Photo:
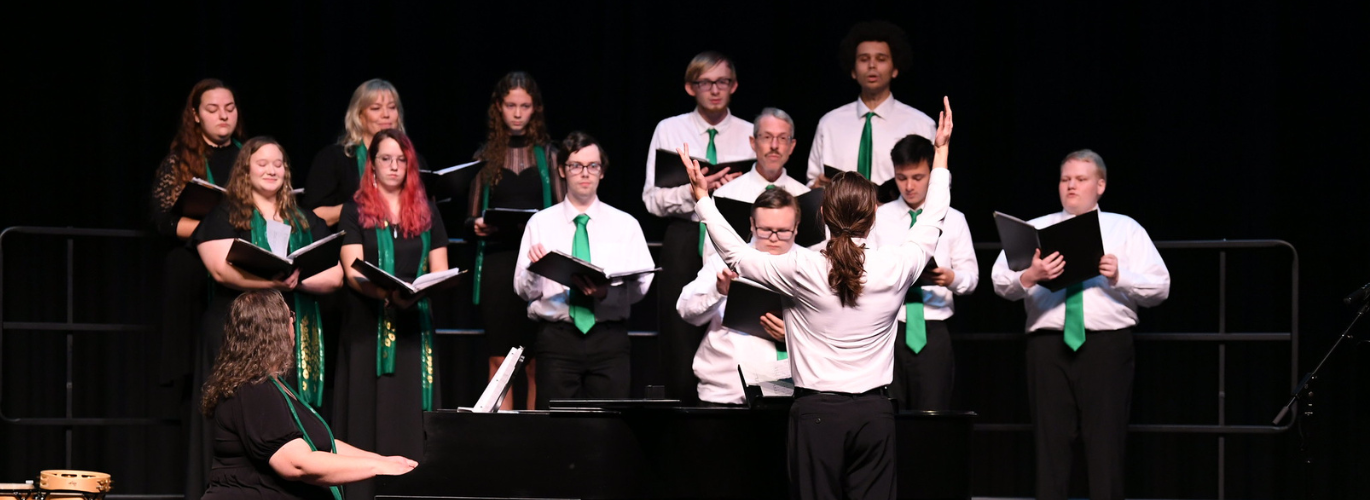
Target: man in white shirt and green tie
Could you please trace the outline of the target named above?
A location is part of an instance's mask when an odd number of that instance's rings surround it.
[[[1134,369],[1133,327],[1137,322],[1137,308],[1157,306],[1169,296],[1170,280],[1169,272],[1145,229],[1131,217],[1100,210],[1098,202],[1107,185],[1107,169],[1101,156],[1087,149],[1068,154],[1059,169],[1058,190],[1063,210],[1028,221],[1038,229],[1096,210],[1105,254],[1098,263],[1099,276],[1054,292],[1039,283],[1062,275],[1066,261],[1061,254],[1034,255],[1031,266],[1021,271],[1010,271],[1004,252],[1000,253],[991,272],[995,293],[1012,301],[1023,300],[1027,314],[1026,366],[1030,414],[1033,422],[1036,447],[1036,497],[1040,500],[1066,500],[1072,465],[1072,440],[1080,436],[1088,466],[1089,498],[1094,500],[1123,499],[1124,457]]]
[[[562,143],[563,158],[557,173],[567,181],[566,200],[531,216],[521,240],[515,276],[515,291],[528,303],[527,316],[540,324],[536,345],[537,408],[546,409],[551,399],[592,398],[628,398],[630,385],[630,347],[626,323],[632,305],[644,297],[652,281],[652,274],[639,275],[600,285],[577,275],[577,287],[568,287],[529,271],[529,266],[555,249],[599,266],[608,273],[655,268],[640,226],[632,216],[600,201],[596,191],[609,166],[608,155],[590,135],[574,131]]]
[[[808,183],[814,187],[822,187],[829,181],[824,172],[825,165],[844,171],[856,171],[879,186],[894,178],[893,164],[887,154],[897,141],[912,133],[931,140],[936,133],[936,123],[926,114],[896,100],[890,90],[894,79],[911,71],[912,51],[902,29],[883,20],[855,24],[841,44],[839,55],[842,66],[860,86],[860,96],[856,101],[833,110],[823,116],[819,122],[808,162]]]
[[[925,269],[920,280],[921,286],[910,287],[905,306],[898,311],[900,341],[895,344],[894,376],[890,388],[891,395],[903,410],[950,410],[955,371],[954,355],[946,321],[954,314],[953,295],[966,295],[974,292],[979,280],[979,268],[965,214],[950,207],[942,224],[942,231],[934,255],[938,267]],[[876,221],[868,241],[877,248],[902,243],[908,231],[917,221],[927,197],[934,149],[931,141],[917,135],[909,135],[897,142],[890,153],[900,198],[883,205],[876,211]]]

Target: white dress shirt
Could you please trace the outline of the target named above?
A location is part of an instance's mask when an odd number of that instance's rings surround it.
[[[655,186],[656,153],[659,148],[674,151],[688,143],[691,156],[705,159],[709,140],[708,128],[713,128],[717,130],[714,140],[718,163],[744,160],[756,157],[748,139],[753,134],[753,124],[729,113],[718,125],[709,125],[697,111],[693,111],[662,120],[656,126],[648,152],[646,167],[646,179],[643,190],[643,200],[648,212],[659,217],[675,217],[697,220],[693,210],[694,201],[688,184],[672,188],[659,188]]]
[[[950,286],[922,286],[924,320],[946,320],[954,314],[953,295],[966,295],[974,292],[978,283],[979,270],[971,236],[964,214],[953,208],[949,208],[942,225],[943,231],[933,255],[941,267],[953,269],[955,276]],[[901,243],[910,225],[909,207],[901,198],[883,205],[877,210],[875,224],[868,240],[877,248],[882,246]],[[898,321],[906,321],[906,309],[901,307],[897,317]]]
[[[950,174],[944,169],[934,169],[923,214],[902,245],[864,250],[864,289],[852,307],[845,307],[828,285],[829,261],[819,252],[796,252],[775,256],[749,247],[729,226],[711,199],[700,200],[696,207],[724,262],[741,275],[767,285],[794,299],[787,302],[784,314],[788,349],[795,386],[814,390],[859,393],[889,384],[892,380],[894,344],[898,338],[895,319],[898,309],[903,308],[905,292],[922,271],[928,256],[934,251],[950,199],[949,188]],[[864,238],[852,238],[857,245],[865,246]]]
[[[1118,260],[1118,279],[1116,285],[1110,285],[1107,278],[1099,275],[1084,282],[1083,301],[1086,330],[1113,330],[1131,327],[1137,323],[1136,308],[1158,305],[1168,297],[1170,282],[1168,270],[1144,228],[1129,216],[1100,211],[1099,216],[1101,234],[1105,253],[1115,255]],[[1039,284],[1025,289],[1020,282],[1022,271],[1010,271],[1005,254],[1001,251],[992,269],[992,280],[996,294],[1013,301],[1024,300],[1027,314],[1026,332],[1044,329],[1062,330],[1064,323],[1066,288],[1053,293]],[[1075,217],[1063,211],[1034,219],[1028,222],[1038,229]]]
[[[532,215],[526,227],[520,245],[514,280],[515,290],[522,299],[530,301],[527,310],[529,318],[535,320],[571,322],[568,308],[569,288],[529,271],[529,248],[540,243],[549,253],[556,249],[573,256],[573,241],[576,229],[574,218],[581,213],[567,200]],[[609,273],[655,268],[639,223],[628,214],[597,200],[584,213],[591,217],[586,226],[590,244],[591,262]],[[654,277],[651,273],[613,283],[604,299],[594,299],[594,310],[597,321],[616,321],[628,318],[631,305],[639,301],[646,293]]]
[[[871,110],[858,98],[855,102],[835,109],[824,115],[819,122],[808,164],[808,181],[811,185],[823,172],[825,165],[846,171],[857,171],[858,154],[865,123],[865,114]],[[897,101],[892,94],[872,111],[877,114],[871,118],[872,142],[871,181],[881,184],[894,177],[891,152],[895,143],[908,135],[920,135],[932,142],[936,133],[936,121],[920,111]]]
[[[751,373],[770,374],[789,371],[789,360],[777,360],[776,344],[770,337],[760,337],[721,326],[726,309],[727,297],[717,291],[717,274],[727,268],[720,256],[715,255],[705,261],[695,280],[682,289],[676,305],[677,311],[685,321],[698,326],[708,325],[708,332],[696,352],[693,363],[693,371],[699,380],[698,393],[701,400],[716,403],[742,404],[746,402],[738,370],[738,364]],[[808,250],[792,247],[791,252]]]

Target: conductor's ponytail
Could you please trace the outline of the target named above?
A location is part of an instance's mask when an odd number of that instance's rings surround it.
[[[864,287],[864,251],[850,238],[866,236],[872,227],[877,206],[877,186],[858,174],[850,171],[837,174],[826,188],[822,205],[822,216],[831,236],[823,253],[830,265],[828,283],[832,292],[838,296],[843,307],[854,306]]]

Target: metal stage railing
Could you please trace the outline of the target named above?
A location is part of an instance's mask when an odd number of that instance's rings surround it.
[[[1280,240],[1196,240],[1192,241],[1156,241],[1156,247],[1163,250],[1215,250],[1218,254],[1218,305],[1216,330],[1211,332],[1138,333],[1133,336],[1139,342],[1194,342],[1217,343],[1217,420],[1210,424],[1135,424],[1128,427],[1131,433],[1217,434],[1218,478],[1217,499],[1225,499],[1226,441],[1228,435],[1257,435],[1282,433],[1293,424],[1293,420],[1284,426],[1262,425],[1232,425],[1227,423],[1227,345],[1233,343],[1258,342],[1288,342],[1290,346],[1290,387],[1298,381],[1298,300],[1299,266],[1298,253],[1291,244]],[[3,364],[4,332],[10,330],[65,332],[65,389],[64,416],[39,418],[7,415],[3,413],[4,393],[0,389],[0,423],[13,425],[58,426],[65,428],[67,467],[72,459],[72,429],[82,426],[177,425],[178,419],[152,418],[104,418],[74,417],[73,410],[74,333],[79,332],[103,332],[112,334],[145,333],[151,330],[147,325],[76,322],[74,295],[75,246],[78,239],[94,238],[133,239],[149,237],[146,232],[133,230],[33,227],[15,226],[0,232],[0,368]],[[61,322],[6,321],[4,306],[5,274],[4,239],[13,233],[66,238],[66,320]],[[1227,329],[1227,263],[1229,250],[1287,248],[1290,253],[1290,328],[1289,332],[1233,333]],[[1022,332],[957,333],[957,342],[999,342],[1021,340]],[[975,430],[985,432],[1020,432],[1032,429],[1029,423],[986,423],[975,425]],[[440,335],[482,335],[484,330],[465,328],[437,329]],[[999,250],[1000,244],[992,243],[975,243],[976,251]],[[132,495],[128,498],[180,499],[180,495]],[[655,331],[630,331],[629,335],[635,337],[656,336]],[[457,246],[467,244],[462,239],[452,239],[449,244]],[[661,243],[648,243],[652,247],[659,247]]]

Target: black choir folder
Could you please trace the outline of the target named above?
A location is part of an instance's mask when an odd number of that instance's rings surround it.
[[[877,198],[880,203],[887,203],[900,197],[899,189],[893,178],[877,186]],[[839,173],[844,171],[831,166],[824,165],[823,169],[825,177],[831,180]]]
[[[800,206],[800,219],[795,240],[796,244],[807,247],[826,240],[826,231],[823,223],[819,216],[819,211],[823,198],[823,188],[812,190],[802,195],[796,196]],[[751,234],[751,215],[752,203],[723,197],[715,197],[715,204],[730,226],[744,239],[748,239]]]
[[[1040,229],[1022,220],[1000,212],[995,212],[994,217],[1009,268],[1014,271],[1021,271],[1031,266],[1034,250],[1041,249],[1041,257],[1045,258],[1053,252],[1060,252],[1066,262],[1064,272],[1057,278],[1039,283],[1054,292],[1099,275],[1099,263],[1104,254],[1098,212],[1094,210]]]
[[[420,175],[428,195],[435,198],[439,203],[456,199],[465,199],[469,192],[471,183],[483,165],[483,161],[474,161],[434,171],[420,170]]]
[[[572,277],[576,275],[584,275],[597,285],[601,285],[622,278],[628,278],[658,272],[662,268],[643,269],[612,273],[608,273],[602,268],[591,263],[567,254],[558,250],[552,250],[540,259],[529,266],[529,271],[573,289],[577,289]]]
[[[182,189],[173,207],[173,212],[192,219],[203,219],[213,208],[219,204],[226,192],[226,189],[199,178],[192,178]]]
[[[765,330],[760,321],[761,317],[770,312],[779,318],[783,318],[782,294],[754,281],[740,277],[734,280],[729,288],[728,299],[723,318],[722,325],[728,328],[773,341],[779,351],[786,351],[784,341],[775,341]]]
[[[498,228],[501,232],[521,234],[524,227],[532,216],[539,210],[531,209],[525,209],[489,208],[482,211],[482,217],[486,225]]]
[[[655,176],[655,186],[661,188],[671,188],[690,184],[688,174],[681,162],[679,154],[675,150],[658,149],[656,153]],[[726,167],[730,168],[729,173],[745,172],[757,160],[749,159],[713,164],[702,158],[693,157],[691,158],[698,161],[702,172],[706,175],[715,173]]]
[[[411,283],[405,281],[362,259],[353,260],[352,268],[358,271],[369,281],[378,287],[385,290],[400,290],[406,297],[417,298],[432,292],[437,292],[451,288],[459,282],[458,277],[467,271],[457,268],[452,268],[445,271],[426,274],[417,278]]]
[[[338,264],[340,251],[345,231],[318,240],[284,257],[277,256],[269,250],[261,248],[243,239],[235,239],[226,258],[229,263],[240,269],[260,277],[271,279],[287,276],[296,269],[300,270],[299,281],[309,278]]]

